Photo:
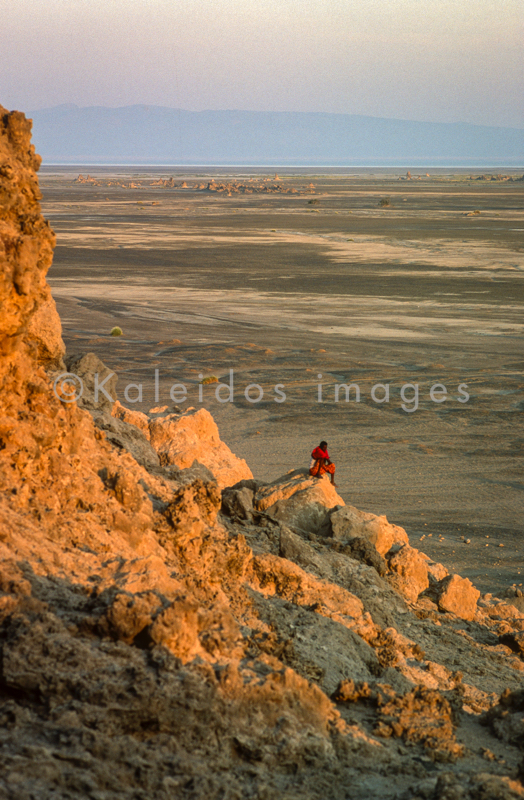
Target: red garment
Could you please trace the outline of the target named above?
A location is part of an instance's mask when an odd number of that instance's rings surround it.
[[[313,451],[311,455],[312,458],[316,460],[321,459],[329,459],[329,453],[326,451],[328,450],[324,451],[319,447],[321,446],[317,446]]]

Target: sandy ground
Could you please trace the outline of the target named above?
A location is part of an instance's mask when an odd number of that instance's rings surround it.
[[[79,170],[46,168],[40,173],[44,210],[59,238],[50,278],[69,352],[96,352],[118,375],[120,400],[128,383],[142,384],[142,409],[171,402],[170,386],[184,383],[188,399],[179,406],[199,406],[199,376],[228,380],[233,369],[233,402],[218,403],[214,384],[203,386],[202,403],[216,416],[223,439],[249,463],[256,477],[269,480],[309,462],[310,450],[325,438],[337,467],[337,484],[346,502],[377,513],[406,528],[412,544],[471,580],[483,591],[497,592],[524,581],[523,549],[524,353],[524,182],[480,181],[458,173],[400,182],[395,174],[280,174],[279,184],[298,189],[298,194],[223,195],[191,188],[198,181],[271,177],[268,172],[252,170],[119,171],[119,180],[141,182],[140,188],[73,183]],[[188,183],[188,190],[147,185],[159,175]],[[370,391],[375,384],[389,384],[389,402],[375,402]],[[340,389],[335,403],[335,384],[353,384],[360,388],[360,403]],[[243,391],[252,383],[265,391],[259,403],[248,402]],[[444,402],[433,402],[429,391],[436,383],[447,387]],[[121,339],[109,336],[114,324],[124,329]],[[112,170],[93,169],[106,182]],[[391,207],[380,208],[379,199],[390,196]],[[155,394],[155,369],[159,377],[158,398]],[[311,181],[316,193],[305,194]]]

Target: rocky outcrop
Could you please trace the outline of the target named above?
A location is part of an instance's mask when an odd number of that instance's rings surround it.
[[[207,467],[213,474],[220,488],[232,485],[243,479],[252,478],[252,473],[245,461],[236,457],[220,438],[216,424],[208,411],[204,408],[197,410],[191,409],[182,414],[165,413],[152,419],[149,424],[150,440],[158,455],[162,465],[174,465],[182,469],[191,467],[195,460]]]
[[[257,510],[265,512],[281,522],[301,531],[329,535],[331,531],[330,511],[338,506],[344,506],[344,501],[337,493],[327,476],[320,479],[311,477],[305,468],[292,471],[271,483],[259,487],[255,495],[254,505]]]
[[[475,588],[467,578],[462,578],[458,575],[454,575],[443,578],[436,586],[434,590],[436,593],[438,605],[440,609],[454,614],[466,620],[474,619],[477,609],[477,602],[480,596],[480,592]]]
[[[114,404],[111,411],[112,416],[136,427],[142,432],[148,441],[150,441],[149,422],[149,418],[145,413],[131,409],[129,409],[121,405],[118,399]]]
[[[77,390],[79,397],[77,402],[78,406],[96,414],[111,414],[117,395],[116,391],[117,375],[110,369],[93,353],[75,354],[66,356],[66,367],[73,376],[80,379]]]
[[[524,793],[519,781],[522,660],[502,637],[522,631],[519,609],[484,596],[471,621],[457,623],[459,608],[442,610],[423,593],[412,602],[395,579],[422,583],[428,561],[401,538],[382,556],[364,531],[381,527],[360,516],[359,535],[333,536],[332,519],[344,504],[327,480],[316,481],[300,470],[264,486],[222,444],[207,412],[147,414],[150,444],[143,419],[126,410],[95,407],[88,391],[83,405],[59,400],[67,385],[55,387],[39,361],[46,357],[28,331],[30,319],[49,299],[44,277],[51,258],[53,235],[40,213],[35,172],[39,162],[31,148],[27,120],[0,110],[0,301],[0,384],[2,403],[0,422],[0,742],[2,749],[1,795],[13,800],[24,797],[181,798],[287,797],[307,800],[384,797],[517,798]],[[161,463],[142,467],[125,443],[114,447],[108,439],[128,429],[159,453]],[[494,751],[499,735],[504,741],[504,759],[489,763],[481,753]],[[242,481],[221,496],[220,488]]]
[[[404,545],[391,555],[388,562],[391,572],[393,573],[391,581],[397,590],[408,600],[414,602],[418,597],[429,585],[428,572],[425,559],[417,550],[408,545]]]
[[[395,545],[409,544],[409,539],[404,529],[388,522],[385,515],[377,516],[371,513],[361,511],[351,506],[345,506],[331,515],[331,523],[334,537],[340,541],[356,538],[364,538],[374,545],[378,552],[383,556]]]
[[[311,184],[299,190],[294,187],[287,187],[282,184],[276,183],[272,183],[270,178],[260,182],[252,178],[249,182],[243,183],[235,180],[224,183],[222,182],[218,183],[213,179],[206,184],[202,184],[198,189],[213,193],[226,193],[228,197],[237,194],[266,194],[270,193],[285,194],[309,194],[314,193],[315,187]]]
[[[148,438],[139,427],[109,413],[99,413],[91,412],[96,426],[99,430],[103,431],[107,440],[121,452],[128,452],[139,464],[147,469],[151,469],[160,466],[160,461],[158,455],[150,443]]]
[[[38,307],[30,319],[27,328],[27,338],[36,344],[38,352],[38,362],[48,369],[62,370],[66,367],[64,363],[65,349],[61,333],[61,322],[53,298],[49,295]]]
[[[238,485],[225,489],[222,493],[222,511],[229,517],[248,520],[252,518],[254,509],[254,489],[244,485]]]

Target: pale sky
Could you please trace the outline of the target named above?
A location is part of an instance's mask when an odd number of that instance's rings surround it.
[[[118,106],[137,104],[159,105],[192,110],[240,109],[270,111],[322,111],[428,121],[459,122],[524,128],[524,0],[0,0],[0,105],[27,111],[63,104]]]

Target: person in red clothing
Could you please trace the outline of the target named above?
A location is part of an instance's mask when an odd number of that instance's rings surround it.
[[[309,474],[320,479],[326,473],[330,475],[332,485],[336,487],[334,480],[335,466],[330,459],[327,447],[327,442],[321,441],[319,446],[314,449],[311,455],[312,459],[309,470]]]

